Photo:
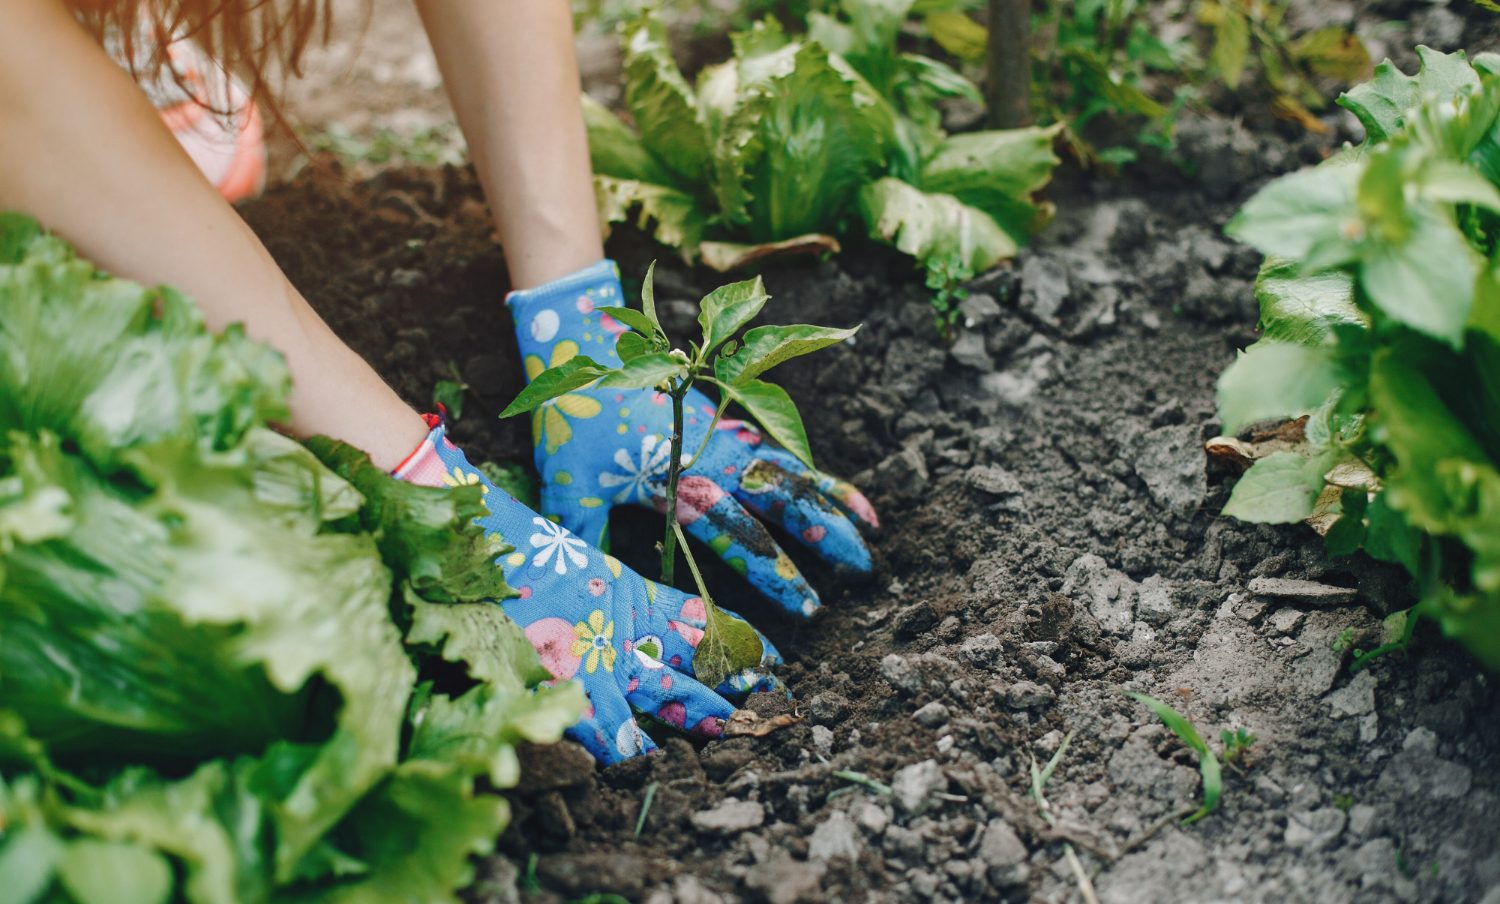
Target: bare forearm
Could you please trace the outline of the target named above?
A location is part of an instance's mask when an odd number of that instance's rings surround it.
[[[494,213],[514,287],[533,287],[585,267],[603,257],[586,138],[579,99],[581,88],[574,49],[570,8],[565,0],[416,0],[471,154]]]
[[[253,233],[199,173],[132,81],[80,29],[60,3],[35,0],[0,1],[0,123],[0,209],[20,209],[39,218],[103,268],[148,284],[169,283],[197,300],[211,328],[242,321],[251,335],[273,344],[287,356],[296,383],[291,429],[302,434],[326,431],[370,450],[382,464],[393,464],[420,439],[423,423],[351,352],[340,343],[292,287]],[[389,438],[396,423],[409,424],[396,439]],[[355,419],[347,411],[361,409],[370,415]]]

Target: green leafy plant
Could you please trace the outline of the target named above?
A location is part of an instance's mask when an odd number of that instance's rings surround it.
[[[936,96],[974,94],[973,84],[936,60],[896,52],[895,38],[910,4],[850,3],[838,15],[820,13],[809,22],[809,36],[793,39],[769,18],[733,37],[733,59],[705,68],[691,87],[668,52],[662,25],[648,12],[624,27],[625,101],[635,129],[587,99],[585,106],[602,219],[611,223],[633,219],[662,243],[680,249],[684,257],[723,271],[784,250],[837,250],[837,236],[862,232],[902,250],[948,282],[965,278],[1011,256],[1047,214],[1031,198],[1049,179],[1057,160],[1051,149],[1056,130],[1030,129],[945,135],[931,106]]]
[[[1147,707],[1185,744],[1198,755],[1202,784],[1202,802],[1199,808],[1183,819],[1183,824],[1190,824],[1217,810],[1222,796],[1222,775],[1219,759],[1203,740],[1193,723],[1166,703],[1145,694],[1126,691],[1125,695]]]
[[[1500,280],[1495,247],[1500,214],[1500,146],[1493,131],[1500,120],[1500,55],[1445,55],[1423,47],[1419,74],[1407,77],[1386,61],[1372,80],[1339,98],[1365,125],[1367,140],[1313,168],[1278,179],[1251,199],[1227,229],[1268,255],[1256,285],[1263,335],[1219,378],[1219,413],[1227,430],[1237,431],[1259,420],[1305,417],[1305,443],[1257,460],[1235,487],[1224,513],[1250,522],[1289,523],[1311,518],[1327,525],[1328,551],[1339,556],[1362,549],[1375,558],[1401,564],[1415,577],[1419,600],[1412,615],[1433,618],[1491,668],[1500,668]],[[1414,619],[1402,623],[1398,635],[1356,662],[1406,644]]]
[[[0,857],[10,901],[273,901],[295,885],[298,900],[367,900],[379,896],[444,901],[472,878],[469,855],[489,850],[508,817],[503,799],[475,792],[477,779],[505,788],[518,782],[517,740],[553,741],[580,716],[586,702],[576,686],[540,687],[549,676],[524,637],[493,601],[511,594],[491,561],[506,548],[471,523],[483,510],[478,490],[432,491],[392,479],[356,450],[324,439],[302,446],[265,427],[285,417],[289,378],[280,356],[234,329],[211,335],[193,304],[169,289],[148,289],[100,273],[26,217],[0,214],[0,635]]]
[[[801,415],[784,389],[759,377],[781,363],[845,341],[859,330],[804,325],[760,326],[741,332],[771,300],[760,277],[719,287],[699,301],[700,336],[685,349],[674,348],[663,330],[655,307],[653,262],[641,287],[642,308],[608,307],[599,309],[635,332],[621,334],[616,346],[622,364],[612,369],[581,355],[537,375],[501,414],[502,418],[526,413],[551,400],[582,387],[659,390],[671,398],[672,428],[665,498],[666,531],[662,544],[661,581],[673,584],[677,549],[681,548],[709,613],[709,625],[698,657],[700,677],[711,688],[731,672],[758,664],[761,646],[750,628],[719,615],[677,522],[678,484],[681,472],[700,456],[729,405],[734,402],[790,453],[812,468],[812,454]],[[721,394],[721,401],[699,447],[685,463],[683,425],[686,394],[698,383],[712,384]],[[730,636],[750,630],[745,644]],[[741,648],[753,657],[741,662]]]

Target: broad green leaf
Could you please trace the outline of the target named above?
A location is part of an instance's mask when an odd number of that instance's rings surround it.
[[[1402,565],[1412,574],[1419,574],[1419,559],[1422,537],[1407,521],[1404,515],[1390,507],[1383,491],[1369,503],[1365,511],[1366,526],[1363,545],[1368,554],[1377,559]]]
[[[933,259],[952,259],[972,273],[981,272],[1018,253],[1017,241],[985,212],[963,203],[951,195],[926,193],[902,181],[887,177],[866,185],[860,192],[860,208],[871,237],[892,245],[923,263]]]
[[[844,329],[804,325],[774,325],[754,328],[746,333],[741,347],[731,356],[722,356],[715,362],[715,377],[727,383],[742,383],[755,379],[773,367],[793,358],[802,356],[848,340],[858,332],[859,327]]]
[[[710,141],[693,93],[671,56],[662,19],[653,13],[645,13],[626,26],[623,34],[625,103],[631,113],[645,148],[680,180],[688,185],[697,185],[707,173],[710,161]]]
[[[631,212],[635,210],[634,224],[664,245],[680,249],[685,260],[690,262],[696,257],[707,223],[707,217],[698,200],[691,195],[670,186],[600,175],[595,177],[596,200],[602,223],[631,222]]]
[[[1407,240],[1397,243],[1380,242],[1365,250],[1360,279],[1361,287],[1372,303],[1392,320],[1460,347],[1473,299],[1480,262],[1460,231],[1449,218],[1418,204],[1409,208],[1412,220]]]
[[[735,383],[720,383],[720,388],[728,394],[777,442],[809,467],[813,467],[812,456],[804,425],[795,404],[785,390],[773,384],[757,380],[749,380]]]
[[[1249,24],[1244,12],[1236,5],[1226,3],[1214,27],[1214,41],[1210,56],[1211,65],[1222,81],[1230,88],[1237,88],[1244,72],[1250,46],[1250,33]]]
[[[647,342],[647,337],[654,337],[661,331],[644,312],[625,307],[609,306],[598,308],[600,312],[613,318],[632,330],[636,331],[637,338]],[[624,339],[629,334],[622,334],[619,339]]]
[[[633,358],[621,367],[608,373],[599,383],[600,388],[616,388],[647,389],[656,387],[670,380],[678,379],[687,375],[688,369],[684,362],[669,354],[653,352]]]
[[[983,97],[977,85],[947,64],[919,54],[901,54],[898,60],[897,90],[900,94],[903,109],[911,116],[913,104],[920,103],[931,104],[941,98],[961,97],[977,104],[983,104]],[[931,107],[933,113],[938,113],[937,107]],[[938,114],[937,123],[940,128],[941,118]]]
[[[0,850],[0,881],[12,900],[25,904],[42,899],[42,895],[52,883],[55,868],[65,849],[61,841],[43,825],[7,825]],[[11,823],[15,818],[7,806],[7,821]]]
[[[760,277],[720,286],[700,301],[699,323],[704,337],[703,352],[707,357],[721,344],[732,337],[758,315],[770,298]]]
[[[1452,54],[1445,54],[1421,45],[1416,49],[1422,64],[1417,76],[1408,76],[1401,72],[1387,59],[1374,68],[1374,77],[1371,81],[1353,88],[1339,97],[1338,103],[1353,112],[1365,128],[1368,142],[1384,142],[1406,126],[1411,111],[1426,99],[1430,98],[1440,102],[1450,100],[1459,92],[1478,84],[1478,78],[1462,51]]]
[[[1062,125],[1048,127],[966,133],[949,137],[923,166],[920,185],[923,191],[935,194],[950,194],[966,204],[986,212],[1018,242],[1029,236],[1036,219],[1036,210],[1031,200],[1031,195],[1046,185],[1059,161],[1052,148]]]
[[[977,62],[984,59],[987,51],[988,29],[976,22],[961,10],[949,9],[930,12],[923,19],[927,32],[937,44],[950,54],[966,62]]]
[[[1418,181],[1422,197],[1430,201],[1455,204],[1469,204],[1500,212],[1500,192],[1493,183],[1471,167],[1452,161],[1439,160],[1433,161],[1423,168]]]
[[[1307,414],[1324,404],[1341,386],[1344,374],[1331,349],[1267,340],[1255,344],[1242,353],[1220,377],[1217,386],[1219,416],[1227,432],[1237,432],[1254,423],[1275,418],[1295,418]]]
[[[612,371],[588,357],[579,355],[556,367],[543,371],[503,410],[500,416],[504,418],[528,412],[542,404],[574,390],[590,385]]]
[[[453,421],[461,420],[467,388],[463,383],[451,380],[437,380],[434,385],[432,400],[434,405],[447,412]]]
[[[1354,302],[1354,278],[1348,272],[1337,270],[1302,275],[1296,262],[1271,257],[1263,265],[1256,281],[1255,292],[1260,311],[1260,327],[1266,340],[1321,346],[1337,324],[1368,326],[1368,320]]]
[[[1362,228],[1356,195],[1361,168],[1351,162],[1330,160],[1319,166],[1280,177],[1259,190],[1236,214],[1225,228],[1228,234],[1269,256],[1302,261],[1318,251],[1328,267],[1350,259],[1355,255],[1351,233],[1357,235]],[[1343,253],[1328,255],[1328,248],[1344,246]]]
[[[747,237],[754,242],[775,241],[807,233],[834,231],[855,192],[882,168],[893,126],[889,110],[866,86],[838,71],[825,50],[814,42],[797,47],[793,45],[757,64],[767,68],[765,76],[752,80],[741,67],[742,103],[726,123],[715,149],[715,190],[725,222],[744,225]]]
[[[626,363],[651,351],[653,346],[638,332],[628,332],[620,335],[617,340],[615,348],[622,363]]]
[[[1163,702],[1144,694],[1126,691],[1126,695],[1147,707],[1181,740],[1198,755],[1202,780],[1202,804],[1199,809],[1185,819],[1184,824],[1194,822],[1215,811],[1218,807],[1222,792],[1222,780],[1220,764],[1216,756],[1208,747],[1191,721]]]
[[[664,167],[656,160],[640,137],[611,112],[584,92],[582,99],[584,118],[587,129],[592,167],[596,175],[670,187],[673,180]]]
[[[1332,462],[1322,455],[1308,457],[1292,451],[1277,452],[1256,461],[1234,487],[1223,514],[1246,522],[1280,524],[1301,522],[1313,513],[1315,502],[1325,483],[1324,476]]]
[[[173,878],[171,869],[165,859],[157,852],[135,844],[82,838],[69,843],[57,865],[58,877],[62,885],[79,904],[165,904],[172,892]]]

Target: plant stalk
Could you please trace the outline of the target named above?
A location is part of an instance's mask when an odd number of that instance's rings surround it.
[[[662,558],[661,583],[671,587],[674,581],[677,534],[674,529],[677,524],[677,488],[682,467],[684,406],[686,393],[690,385],[689,381],[683,380],[671,390],[673,412],[673,427],[670,444],[666,507],[666,524]]]
[[[999,129],[1015,128],[1030,124],[1031,59],[1028,44],[1031,5],[1029,0],[988,0],[989,25],[986,96],[991,127]]]

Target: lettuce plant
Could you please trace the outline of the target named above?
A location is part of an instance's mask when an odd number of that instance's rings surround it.
[[[1434,619],[1491,668],[1500,668],[1500,256],[1500,56],[1482,53],[1471,65],[1462,53],[1447,55],[1422,47],[1420,73],[1408,77],[1386,61],[1371,80],[1339,98],[1366,127],[1366,141],[1313,168],[1275,180],[1247,202],[1227,230],[1268,255],[1256,284],[1263,336],[1222,375],[1218,389],[1220,415],[1228,431],[1270,418],[1306,418],[1305,444],[1258,459],[1235,487],[1225,513],[1253,522],[1284,523],[1315,517],[1326,523],[1329,551],[1340,555],[1362,548],[1374,557],[1404,565],[1420,592],[1415,614]]]
[[[577,686],[539,687],[549,675],[495,601],[510,594],[492,560],[506,549],[471,523],[483,506],[477,489],[432,490],[405,485],[375,468],[358,451],[324,439],[302,446],[265,426],[285,415],[290,380],[280,356],[234,329],[211,335],[192,303],[169,289],[149,289],[100,273],[26,218],[0,214],[0,866],[8,900],[231,903],[283,899],[295,885],[297,900],[447,900],[471,878],[470,854],[489,850],[508,817],[504,800],[475,792],[476,779],[506,788],[518,782],[517,740],[556,741],[586,702]]]
[[[705,68],[691,86],[671,58],[659,19],[646,13],[623,27],[625,100],[634,128],[597,104],[584,99],[602,218],[609,223],[633,219],[662,243],[680,249],[685,259],[725,270],[788,247],[837,250],[837,236],[864,232],[907,253],[948,283],[985,269],[1012,255],[1046,215],[1031,198],[1049,179],[1057,160],[1052,151],[1055,129],[1026,129],[947,136],[941,128],[932,102],[945,95],[978,96],[964,77],[934,60],[896,52],[895,41],[908,4],[849,3],[845,17],[822,14],[812,19],[807,36],[793,39],[770,18],[733,37],[733,59]]]

